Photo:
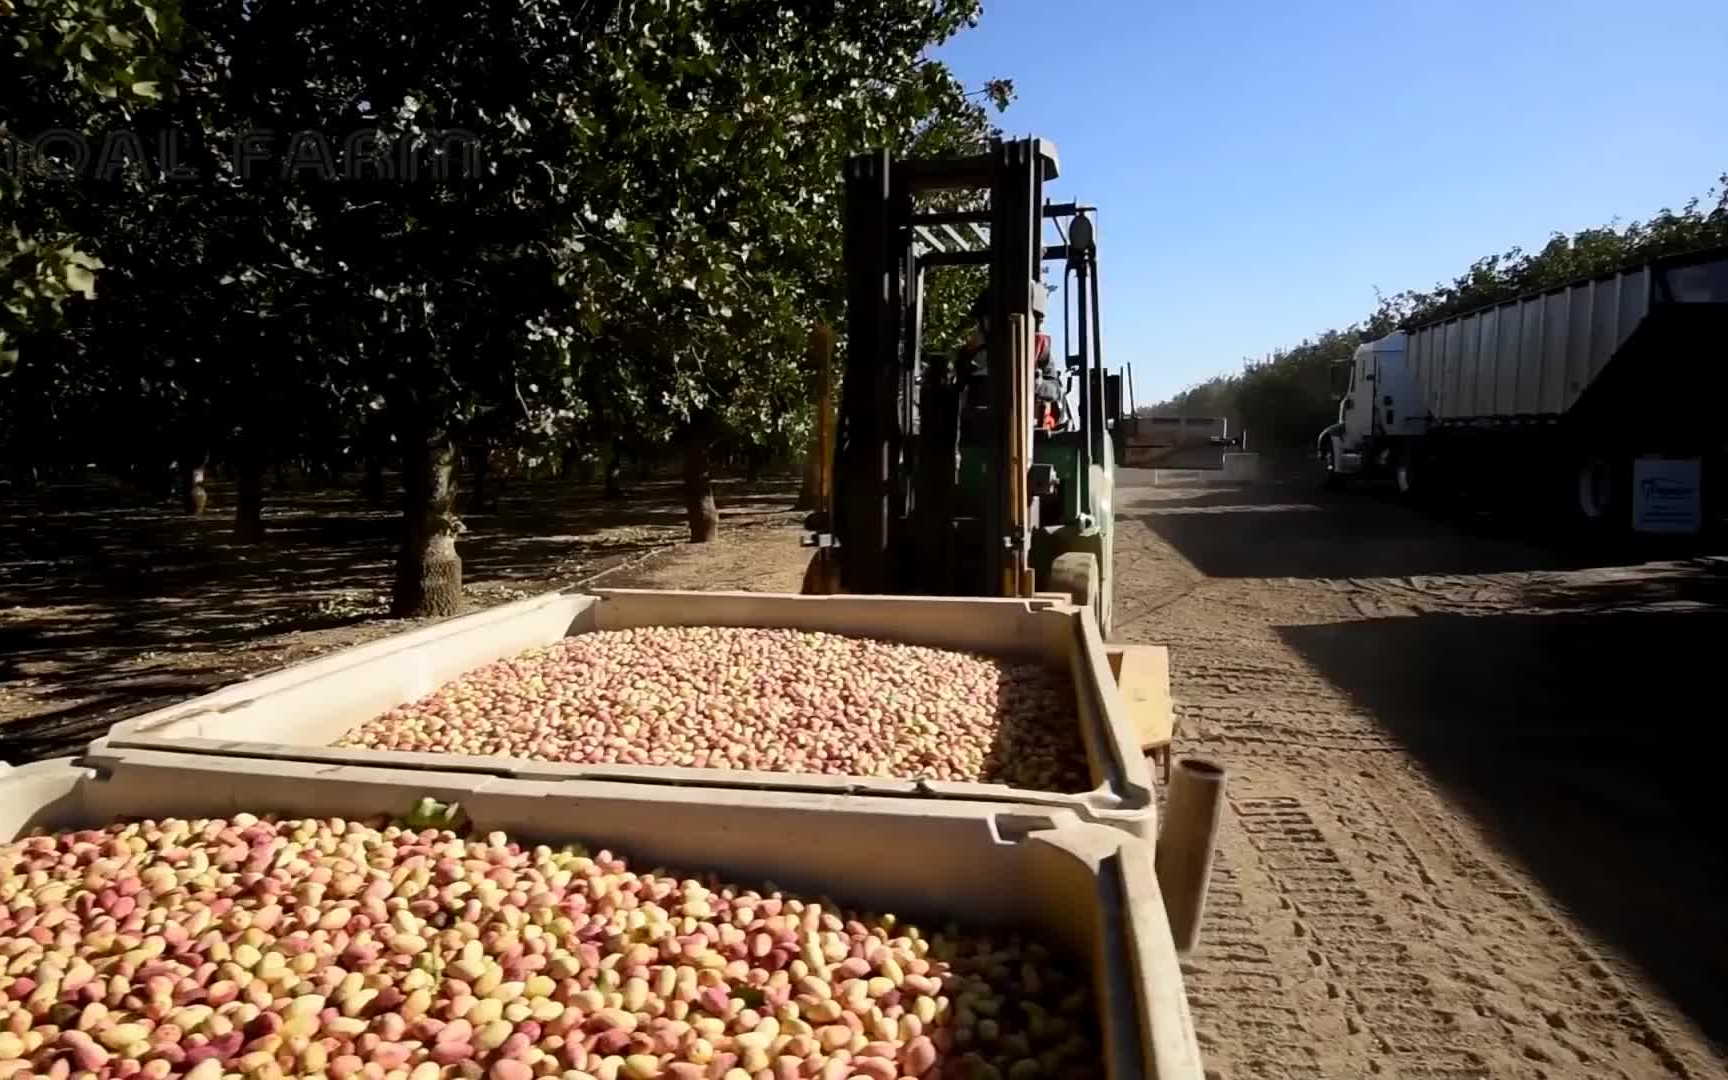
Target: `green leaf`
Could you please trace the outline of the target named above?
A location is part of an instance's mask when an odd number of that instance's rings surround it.
[[[409,828],[463,831],[467,823],[467,817],[459,803],[444,804],[429,796],[422,798],[404,819]]]
[[[83,265],[77,262],[68,262],[65,266],[63,272],[67,287],[70,291],[78,293],[88,298],[93,297],[95,292],[95,278],[93,273]]]

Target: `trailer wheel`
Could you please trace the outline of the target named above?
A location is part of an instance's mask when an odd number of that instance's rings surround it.
[[[1102,637],[1107,634],[1103,608],[1098,559],[1088,552],[1069,552],[1058,556],[1053,560],[1049,576],[1049,591],[1067,594],[1075,606],[1092,608]]]
[[[1325,470],[1322,484],[1324,489],[1330,491],[1340,490],[1345,486],[1343,474],[1338,469],[1339,450],[1335,440],[1329,440],[1326,453],[1319,456]]]
[[[1413,454],[1407,450],[1400,451],[1394,467],[1394,479],[1399,496],[1405,499],[1414,499],[1420,495],[1422,480]]]

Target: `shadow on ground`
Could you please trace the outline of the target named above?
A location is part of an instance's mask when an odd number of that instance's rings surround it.
[[[266,503],[266,541],[256,546],[236,545],[231,534],[232,488],[211,484],[211,508],[197,519],[95,481],[0,494],[0,759],[14,763],[77,750],[121,718],[216,688],[250,674],[411,626],[386,618],[400,518],[393,509],[371,509],[352,491],[271,492]],[[467,514],[460,549],[469,604],[479,606],[578,582],[687,539],[681,489],[673,480],[633,484],[628,502],[606,501],[597,489],[552,481],[513,484],[486,511]],[[724,528],[778,518],[792,505],[796,482],[777,479],[753,485],[723,479],[715,485]]]
[[[1720,769],[1720,643],[1728,640],[1728,571],[1723,563],[1701,560],[1651,575],[1634,575],[1531,595],[1529,613],[1475,617],[1430,615],[1278,629],[1284,640],[1404,744],[1438,783],[1494,837],[1500,850],[1522,863],[1547,894],[1650,978],[1719,1047],[1728,1046],[1728,939],[1721,933],[1721,914],[1728,909],[1728,845],[1724,845]]]
[[[1119,515],[1142,521],[1206,576],[1232,578],[1360,578],[1512,572],[1629,563],[1650,558],[1651,546],[1612,552],[1601,547],[1558,543],[1546,526],[1501,518],[1413,508],[1376,495],[1325,492],[1312,483],[1283,482],[1244,487],[1156,487],[1146,483],[1124,485],[1119,494]]]

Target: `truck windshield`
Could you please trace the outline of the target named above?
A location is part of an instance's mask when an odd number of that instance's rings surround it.
[[[1728,258],[1697,265],[1673,268],[1666,272],[1666,283],[1674,301],[1682,303],[1705,303],[1728,302]]]

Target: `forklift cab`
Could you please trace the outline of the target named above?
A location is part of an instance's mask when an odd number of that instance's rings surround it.
[[[1052,338],[1044,328],[1048,304],[1047,290],[1033,289],[1032,308],[1035,329],[1033,366],[1030,377],[1033,394],[1032,426],[1036,436],[1071,429],[1074,420],[1068,404],[1066,387],[1051,361]],[[990,329],[986,307],[989,297],[986,289],[974,304],[975,329],[966,347],[967,375],[962,385],[961,426],[960,445],[988,446],[990,438],[989,430],[987,354]],[[1046,420],[1046,406],[1050,419]]]

